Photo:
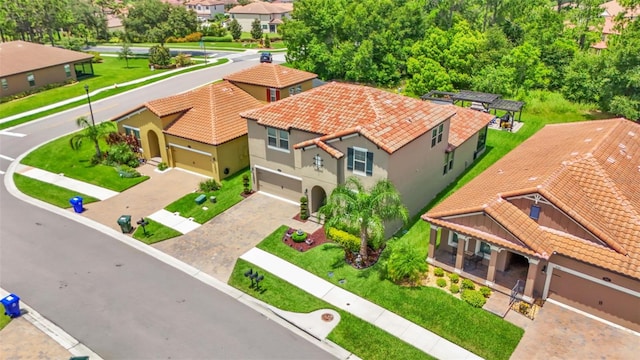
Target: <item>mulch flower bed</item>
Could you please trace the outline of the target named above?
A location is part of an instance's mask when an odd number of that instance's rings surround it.
[[[313,233],[308,236],[306,241],[300,242],[298,243],[293,241],[290,235],[291,234],[296,231],[296,229],[290,228],[288,232],[283,236],[283,242],[287,245],[299,251],[303,252],[313,248],[320,245],[331,241],[326,238],[323,228],[318,229]]]

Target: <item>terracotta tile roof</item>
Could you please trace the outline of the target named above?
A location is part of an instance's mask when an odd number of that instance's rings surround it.
[[[281,65],[270,63],[261,63],[257,65],[225,76],[224,79],[232,82],[249,84],[280,89],[284,88],[317,78],[317,75],[309,72],[286,67]]]
[[[449,135],[449,143],[455,147],[462,145],[465,142],[484,127],[488,125],[495,116],[484,112],[461,107],[455,107],[456,115],[451,120]]]
[[[637,188],[640,183],[640,125],[624,119],[604,120],[564,124],[548,125],[422,217],[428,221],[438,220],[450,225],[449,217],[477,211],[483,211],[493,217],[531,249],[539,254],[549,254],[554,251],[573,258],[600,266],[607,265],[606,261],[591,256],[592,247],[601,247],[600,256],[618,254],[623,263],[619,267],[603,266],[640,279],[640,241],[640,193]],[[571,235],[554,233],[550,238],[551,230],[542,227],[523,213],[517,214],[507,205],[509,196],[539,194],[601,240],[606,247],[588,241],[570,242]]]
[[[207,144],[218,145],[247,134],[247,127],[246,120],[240,117],[239,112],[260,107],[263,104],[250,95],[234,85],[225,81],[209,85],[181,94],[148,102],[144,105],[157,116],[162,117],[172,114],[183,113],[180,117],[165,128],[164,133]]]
[[[93,55],[85,53],[22,41],[0,42],[0,78],[11,75],[64,64],[71,64],[92,59]]]
[[[338,137],[346,132],[359,133],[390,154],[429,131],[437,125],[455,114],[456,107],[447,105],[438,105],[366,86],[333,82],[328,84],[270,104],[258,110],[241,113],[243,117],[256,121],[262,125],[288,130],[292,128],[312,133],[318,134],[321,140]]]
[[[608,16],[614,17],[623,12],[625,17],[635,17],[640,16],[640,6],[637,6],[627,9],[620,5],[617,1],[613,0],[602,4],[600,6]]]
[[[293,3],[271,3],[260,1],[256,1],[243,6],[237,6],[229,10],[229,13],[234,14],[259,14],[264,15],[275,14],[288,13],[293,11]]]

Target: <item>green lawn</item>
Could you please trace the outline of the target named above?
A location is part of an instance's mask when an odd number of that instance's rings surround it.
[[[13,177],[16,187],[23,193],[61,208],[71,208],[70,199],[75,196],[81,196],[83,199],[83,204],[88,204],[99,200],[90,196],[51,184],[27,177],[16,173]]]
[[[242,51],[248,49],[258,49],[258,43],[240,42],[205,42],[206,51],[207,50]],[[165,43],[165,47],[173,49],[198,50],[198,51],[203,50],[199,42],[186,42],[182,43]],[[286,46],[283,41],[271,41],[271,49],[286,49]],[[158,45],[154,43],[138,43],[136,44],[132,44],[133,47],[150,47]],[[106,43],[99,46],[113,46],[113,53],[120,51],[121,47]],[[251,38],[249,34],[247,39]]]
[[[11,320],[12,319],[8,316],[4,314],[4,310],[0,315],[0,330],[2,330]]]
[[[43,145],[29,154],[22,160],[22,164],[29,165],[58,174],[63,173],[65,176],[116,191],[121,192],[148,179],[147,175],[135,178],[121,178],[114,167],[103,165],[92,165],[90,160],[94,154],[95,150],[90,142],[85,142],[79,151],[75,151],[70,148],[69,139],[75,134],[70,134]],[[107,145],[101,141],[101,148],[103,151],[107,149]]]
[[[181,233],[171,228],[165,226],[152,220],[147,218],[148,225],[146,225],[144,231],[141,226],[137,226],[137,227],[133,234],[133,238],[141,241],[147,244],[151,244],[165,240],[171,238],[182,235]],[[146,229],[146,235],[144,234]]]
[[[329,334],[328,339],[358,356],[362,359],[378,360],[399,359],[433,359],[432,357],[375,326],[327,303],[305,292],[283,280],[245,261],[238,259],[229,280],[229,284],[250,295],[268,303],[273,304],[283,310],[295,312],[306,313],[321,309],[334,309],[340,314],[341,320],[333,331]],[[266,276],[260,284],[263,291],[259,291],[249,288],[250,283],[243,273],[250,268]]]
[[[344,262],[344,251],[336,245],[331,243],[320,246],[306,252],[299,252],[283,244],[281,240],[288,227],[283,226],[260,243],[257,247],[282,258],[338,286],[338,280],[345,279],[345,283],[339,286],[381,306],[487,359],[509,359],[525,331],[484,310],[472,307],[466,303],[439,289],[430,287],[420,287],[410,288],[396,285],[384,278],[384,259],[370,268],[358,271]],[[272,304],[280,307],[279,303]]]
[[[165,207],[166,210],[172,212],[179,212],[181,216],[188,218],[193,217],[196,222],[203,224],[239,202],[244,198],[241,195],[243,189],[242,176],[245,174],[250,175],[250,170],[247,168],[222,181],[220,190],[206,193],[198,192],[188,194]],[[207,199],[203,204],[199,205],[195,202],[195,198],[205,193]],[[209,201],[209,196],[216,196],[216,204]],[[203,210],[204,206],[208,210]]]
[[[84,84],[89,84],[91,91],[104,87],[112,86],[116,83],[126,82],[143,77],[149,76],[159,72],[166,72],[166,70],[156,70],[152,72],[148,70],[146,59],[137,59],[145,64],[146,70],[138,68],[139,76],[126,80],[117,81],[99,74],[95,77],[83,80],[80,82],[62,87],[41,92],[22,99],[15,100],[4,104],[0,104],[0,112],[3,117],[9,116],[32,110],[64,100],[86,94],[84,90]],[[118,86],[118,88],[106,90],[91,96],[92,102],[105,98],[156,82],[163,80],[172,76],[202,69],[206,67],[216,66],[228,62],[228,59],[219,59],[212,63],[202,66],[193,66],[185,68],[178,72],[164,75],[135,84],[124,86]],[[87,104],[86,98],[78,101],[52,109],[3,123],[0,123],[0,129],[4,129],[18,125],[36,119],[68,109]],[[123,60],[117,60],[122,62],[122,64],[113,62],[114,68],[117,72],[125,66]],[[100,81],[104,83],[103,85],[90,85],[93,80]],[[104,58],[114,61],[118,58]],[[130,67],[133,67],[132,63],[130,59]],[[128,71],[122,71],[125,73],[130,74]]]

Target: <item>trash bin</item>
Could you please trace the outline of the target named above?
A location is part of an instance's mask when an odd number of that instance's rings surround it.
[[[10,294],[1,300],[5,310],[5,315],[6,315],[12,318],[19,317],[21,313],[19,305],[19,297],[14,294]]]
[[[118,220],[117,222],[120,226],[122,231],[122,233],[130,233],[133,229],[132,225],[131,224],[131,216],[129,215],[121,215]]]
[[[78,213],[82,213],[83,211],[83,198],[79,196],[75,196],[69,200],[70,204],[72,205],[75,212]]]

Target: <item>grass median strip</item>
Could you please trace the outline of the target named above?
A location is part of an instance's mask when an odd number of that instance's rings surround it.
[[[99,200],[90,196],[83,194],[51,184],[47,183],[19,174],[14,174],[13,178],[16,186],[21,192],[29,196],[62,208],[71,208],[70,199],[75,196],[81,196],[83,199],[83,204],[88,204]]]
[[[282,310],[303,313],[308,313],[320,309],[334,309],[340,314],[341,320],[333,331],[329,334],[328,339],[363,359],[379,360],[396,359],[434,359],[420,350],[373,325],[327,303],[313,296],[256,266],[239,258],[229,280],[229,284],[246,293],[265,302],[275,306]],[[250,282],[244,275],[245,271],[250,268],[266,276],[259,286],[265,291],[256,291],[250,288]]]
[[[147,244],[152,244],[175,237],[182,235],[181,233],[174,229],[170,228],[148,218],[145,219],[148,223],[143,230],[142,226],[137,226],[137,227],[133,234],[133,238],[141,241]],[[132,222],[137,221],[137,220],[132,219]]]

